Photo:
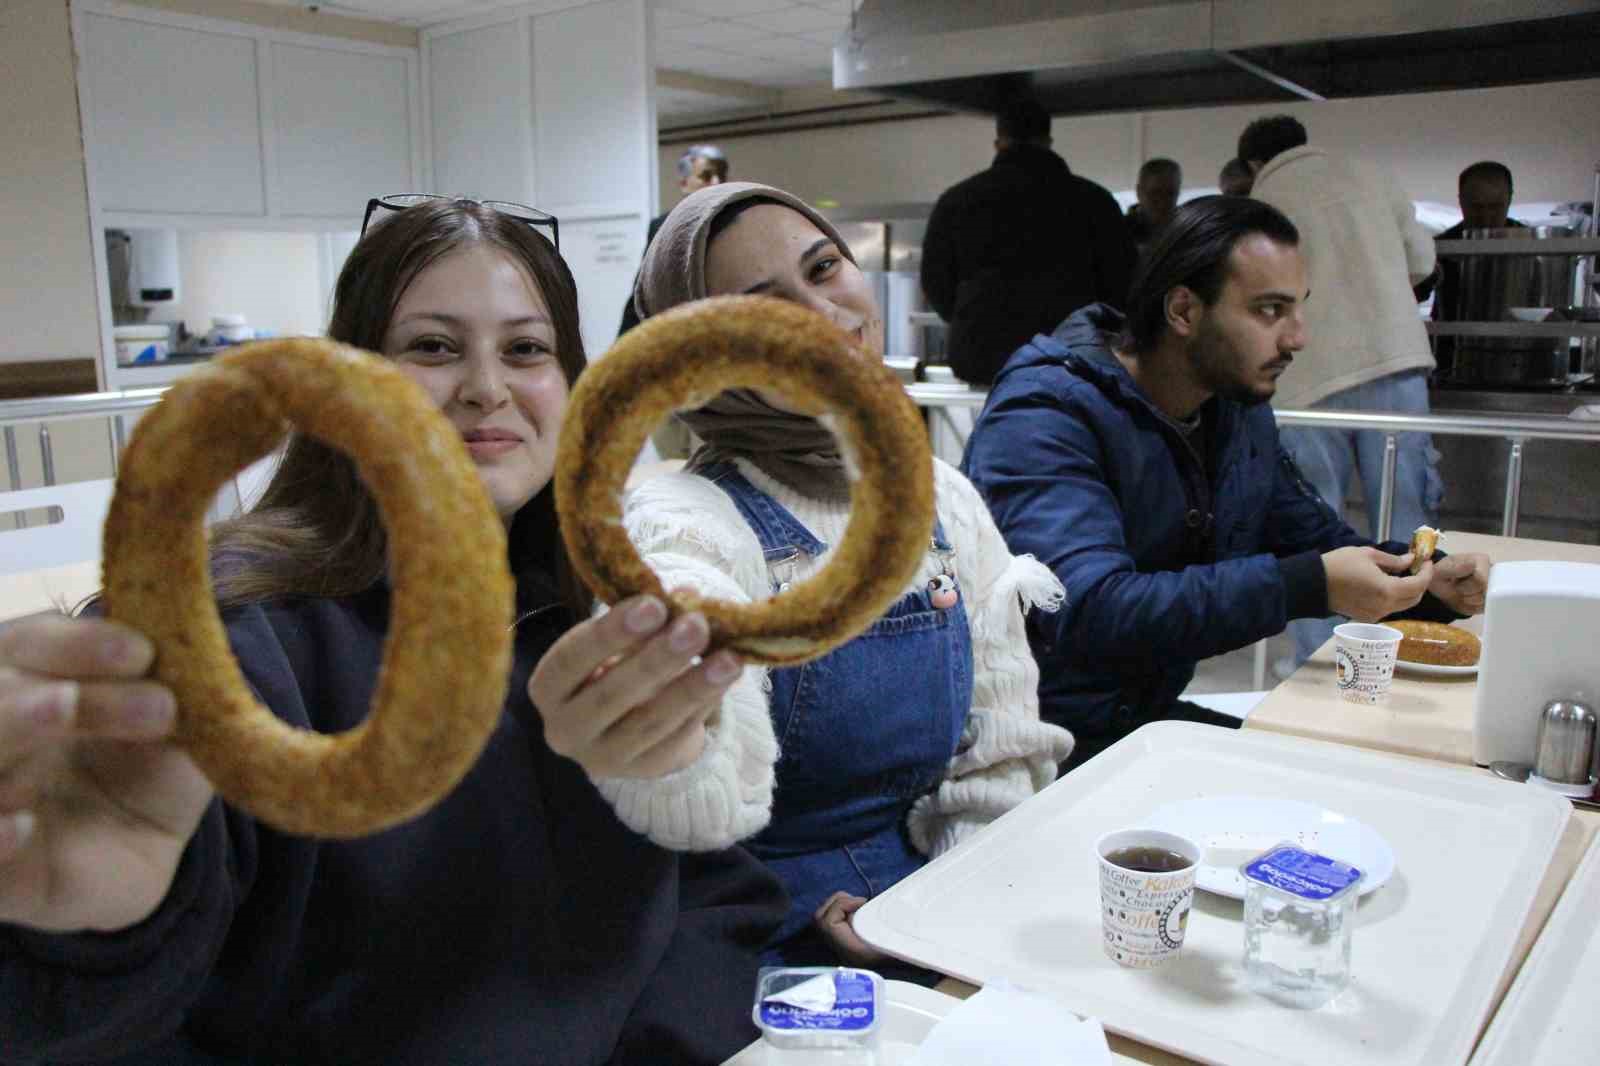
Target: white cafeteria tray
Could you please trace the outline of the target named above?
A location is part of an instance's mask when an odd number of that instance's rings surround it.
[[[1532,1064],[1575,1064],[1600,1062],[1600,1014],[1595,1008],[1600,988],[1600,922],[1595,921],[1600,903],[1600,840],[1598,836],[1590,845],[1470,1062],[1474,1066],[1528,1066]]]
[[[1107,1029],[1197,1060],[1224,1066],[1458,1066],[1465,1062],[1571,810],[1561,797],[1468,770],[1303,738],[1164,721],[1140,729],[857,911],[852,924],[861,937],[895,955],[978,984],[999,978],[1051,995],[1078,1014],[1100,1017]],[[1102,832],[1138,824],[1159,805],[1181,799],[1239,792],[1319,803],[1365,822],[1383,835],[1395,851],[1397,867],[1391,882],[1362,901],[1352,950],[1353,988],[1315,1012],[1281,1007],[1248,991],[1242,980],[1242,904],[1198,893],[1179,960],[1153,973],[1120,968],[1102,955],[1093,842]]]

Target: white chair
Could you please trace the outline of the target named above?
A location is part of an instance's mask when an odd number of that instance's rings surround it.
[[[100,559],[101,532],[114,487],[113,479],[97,479],[0,493],[0,574],[10,574]],[[22,528],[15,528],[15,513],[48,509],[51,519],[45,524],[34,522]]]
[[[74,603],[98,589],[102,529],[114,489],[114,479],[104,478],[42,487],[0,492],[0,619],[60,605],[64,595]],[[252,506],[259,498],[282,456],[277,450],[236,474],[223,485],[207,510],[207,523],[233,517]],[[15,518],[19,512],[31,512],[29,524],[21,526]],[[39,511],[47,513],[44,521],[37,520]]]
[[[1180,697],[1184,700],[1223,714],[1245,720],[1256,705],[1268,695],[1267,691],[1212,693],[1199,694],[1186,692]]]
[[[101,531],[115,484],[110,478],[0,493],[0,620],[47,610],[72,607],[100,586]],[[16,512],[46,510],[50,521],[16,528]]]

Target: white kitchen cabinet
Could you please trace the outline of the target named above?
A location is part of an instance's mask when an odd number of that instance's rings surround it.
[[[536,3],[422,31],[434,192],[521,201],[554,214],[560,222],[562,252],[577,281],[583,337],[591,358],[610,346],[641,255],[646,222],[654,210],[657,156],[650,40],[650,14],[645,0],[594,0],[582,3]]]
[[[274,42],[270,47],[271,116],[275,138],[276,204],[281,215],[357,219],[369,197],[414,191],[413,91],[410,58],[404,55],[355,53],[345,49]]]
[[[80,54],[87,99],[84,121],[94,185],[101,211],[261,216],[266,208],[258,87],[257,44],[250,36],[152,23],[135,19],[91,13],[82,16]]]
[[[514,19],[455,32],[441,32],[426,39],[433,177],[429,192],[530,203],[534,200],[532,173],[531,79],[526,19]]]
[[[285,31],[108,0],[76,0],[73,10],[92,213],[98,226],[317,230],[355,226],[369,197],[417,190],[424,166],[417,49]]]
[[[547,204],[584,214],[609,213],[611,205],[640,209],[641,144],[648,138],[654,160],[654,132],[646,110],[654,76],[647,76],[643,38],[648,12],[640,13],[638,0],[605,0],[535,18],[532,31],[536,143],[534,154],[539,195]]]

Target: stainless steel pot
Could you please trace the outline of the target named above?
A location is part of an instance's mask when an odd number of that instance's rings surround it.
[[[1441,321],[1498,322],[1515,320],[1512,309],[1547,309],[1562,317],[1573,304],[1579,258],[1569,255],[1471,255],[1459,258],[1458,285],[1438,310]],[[1459,337],[1455,339],[1452,381],[1465,384],[1543,386],[1567,384],[1570,365],[1569,337]],[[1557,225],[1464,230],[1464,239],[1545,239],[1572,236],[1572,230]]]

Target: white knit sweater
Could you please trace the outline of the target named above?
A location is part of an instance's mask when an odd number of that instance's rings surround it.
[[[907,820],[913,845],[932,858],[1049,784],[1074,743],[1069,732],[1039,721],[1036,694],[1038,670],[1027,643],[1023,620],[1028,607],[1059,608],[1065,593],[1053,574],[1030,556],[1012,557],[977,491],[957,470],[935,459],[936,505],[955,563],[973,640],[974,694],[960,744],[939,787],[916,801]],[[655,780],[598,779],[596,783],[626,825],[664,846],[682,851],[720,848],[759,832],[769,821],[778,749],[768,709],[769,679],[765,667],[747,666],[709,723],[706,749],[697,763]],[[761,544],[725,491],[702,477],[681,473],[656,477],[631,491],[623,515],[630,538],[667,588],[686,587],[728,601],[749,602],[771,596],[771,581]],[[802,497],[740,460],[739,471],[788,510],[828,546],[839,544],[848,520],[848,506]],[[815,559],[804,559],[785,580],[800,581],[827,563],[830,551]],[[907,591],[922,586],[940,571],[930,552]]]

